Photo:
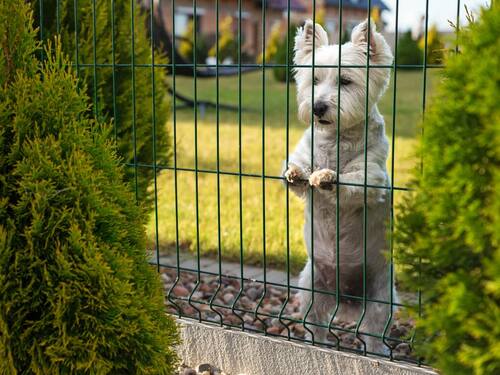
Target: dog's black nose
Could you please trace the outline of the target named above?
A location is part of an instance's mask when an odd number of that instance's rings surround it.
[[[328,108],[328,105],[324,102],[319,102],[315,103],[313,108],[313,112],[316,116],[321,117],[325,114]]]

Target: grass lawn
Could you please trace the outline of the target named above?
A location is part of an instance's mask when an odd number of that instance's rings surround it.
[[[239,177],[235,175],[219,174],[219,190],[217,190],[217,173],[198,173],[198,209],[199,224],[197,241],[195,174],[190,171],[177,171],[178,193],[178,240],[182,251],[199,251],[204,255],[217,255],[219,248],[224,260],[239,260],[242,248],[244,263],[260,264],[265,250],[267,264],[284,269],[289,248],[291,270],[295,272],[301,268],[306,258],[305,248],[302,237],[303,203],[292,194],[289,198],[289,235],[287,240],[286,190],[278,179],[266,179],[264,185],[261,178],[253,176],[242,176],[242,236],[240,240],[240,202]],[[269,71],[266,78],[264,99],[262,93],[262,72],[253,72],[242,76],[242,105],[246,110],[241,113],[241,169],[244,174],[254,175],[279,176],[282,163],[286,156],[287,136],[286,85],[275,81]],[[422,71],[399,71],[397,86],[395,157],[394,180],[396,186],[408,186],[409,172],[416,162],[413,155],[422,107]],[[176,236],[174,171],[164,170],[158,175],[158,229],[159,245],[162,251],[171,251],[175,249]],[[219,171],[234,173],[239,173],[239,120],[237,112],[219,111]],[[209,110],[197,120],[198,169],[217,171],[217,116],[215,110]],[[177,152],[177,164],[179,168],[193,169],[195,165],[195,125],[193,109],[179,108],[176,112]],[[296,118],[295,86],[291,84],[289,92],[289,146],[292,151],[305,128]],[[224,77],[219,80],[219,103],[238,105],[238,77]],[[198,80],[197,87],[198,99],[215,101],[216,79]],[[379,106],[385,116],[388,136],[392,135],[392,84]],[[193,98],[193,79],[189,77],[176,77],[176,90]],[[156,226],[153,214],[148,227],[149,238],[154,242]],[[428,75],[428,95],[438,77],[432,70]],[[404,192],[399,192],[394,196],[397,202]],[[220,216],[217,201],[218,193],[220,197]],[[389,158],[388,167],[390,173],[391,162]],[[265,242],[263,239],[265,219]],[[265,111],[261,110],[264,101]]]

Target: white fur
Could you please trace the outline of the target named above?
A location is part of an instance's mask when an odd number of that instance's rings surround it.
[[[337,171],[338,91],[338,68],[320,66],[335,65],[339,63],[339,45],[328,45],[327,33],[316,23],[315,30],[315,76],[318,81],[314,88],[314,102],[328,103],[328,111],[320,118],[314,115],[314,130],[309,126],[290,157],[288,166],[284,167],[284,175],[295,193],[306,200],[304,236],[310,258],[300,276],[299,287],[316,289],[336,292],[336,243],[337,185],[339,189],[339,273],[340,279],[339,288],[341,293],[363,297],[363,225],[365,194],[364,183],[374,186],[389,187],[390,183],[386,168],[389,147],[384,128],[384,121],[377,107],[377,102],[385,91],[390,79],[390,68],[369,68],[368,144],[366,156],[367,177],[365,183],[365,117],[367,68],[341,68],[341,74],[347,84],[341,85],[340,108],[339,162]],[[388,189],[367,187],[366,192],[367,225],[366,232],[366,298],[389,302],[390,284],[389,267],[383,251],[387,249],[386,226],[390,211],[390,193]],[[341,65],[367,65],[368,24],[366,20],[353,30],[351,41],[341,46]],[[301,307],[304,313],[311,308],[307,318],[311,322],[328,324],[337,305],[335,297],[315,292],[312,305],[310,292],[300,291]],[[307,124],[311,123],[312,99],[312,67],[298,67],[295,71],[299,118]],[[390,305],[367,301],[365,314],[359,331],[381,335],[389,318]],[[313,57],[313,22],[308,20],[303,28],[299,28],[295,40],[295,65],[311,66]],[[392,53],[383,37],[372,28],[370,38],[370,65],[388,65],[392,63]],[[361,319],[363,304],[355,300],[341,298],[336,317],[341,320],[352,321]],[[384,349],[383,340],[361,335],[362,340],[366,342],[368,351],[380,351]],[[315,342],[324,341],[327,329],[313,329]],[[314,232],[314,284],[311,279],[312,227]],[[311,147],[314,143],[314,162],[311,164]],[[314,218],[310,217],[312,201]],[[320,124],[319,119],[330,124]]]

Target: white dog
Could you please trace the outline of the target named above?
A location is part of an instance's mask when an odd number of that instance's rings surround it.
[[[363,265],[364,243],[366,239],[366,298],[389,302],[390,282],[389,267],[383,251],[387,249],[386,228],[390,206],[390,192],[387,188],[390,184],[386,169],[388,146],[383,119],[376,104],[387,88],[391,71],[386,68],[369,68],[368,144],[365,161],[365,116],[367,81],[366,68],[352,67],[342,68],[338,79],[338,68],[331,66],[339,63],[339,45],[329,45],[327,35],[321,26],[309,20],[299,29],[295,38],[294,64],[312,66],[314,34],[315,59],[314,80],[311,67],[299,67],[295,69],[299,118],[309,124],[314,114],[314,125],[308,128],[284,168],[284,175],[294,193],[306,199],[304,236],[310,258],[300,276],[299,287],[311,288],[313,281],[315,290],[336,292],[336,270],[337,256],[336,241],[337,187],[339,190],[339,289],[341,294],[355,297],[341,297],[335,317],[341,320],[361,322],[358,330],[369,351],[381,351],[385,347],[381,339],[361,334],[366,333],[381,335],[389,317],[390,305],[368,301],[363,310]],[[328,325],[337,305],[335,296],[315,293],[313,303],[310,292],[300,291],[302,313],[309,311],[307,321]],[[354,28],[350,42],[341,46],[341,65],[367,65],[368,21],[366,21]],[[370,35],[370,65],[390,65],[393,59],[391,51],[383,37],[372,28]],[[315,342],[324,342],[327,329],[312,327]],[[311,270],[311,239],[314,233],[314,281]],[[369,186],[366,190],[367,227],[364,239],[365,183]],[[340,127],[339,158],[337,163],[337,133]],[[311,148],[314,144],[314,162],[311,164]],[[314,189],[313,201],[309,193],[309,184]],[[314,101],[312,101],[312,85],[314,85]],[[338,96],[338,85],[340,85],[340,104]],[[337,118],[340,105],[340,125]],[[311,217],[311,200],[313,204],[313,217]],[[365,163],[367,174],[365,182]]]

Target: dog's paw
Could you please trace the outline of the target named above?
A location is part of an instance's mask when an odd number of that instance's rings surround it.
[[[312,173],[309,179],[309,184],[314,187],[326,190],[333,190],[337,175],[333,170],[327,169],[321,169]]]
[[[298,166],[291,164],[290,164],[287,170],[284,174],[284,176],[288,183],[295,185],[305,184],[307,180],[307,178],[304,173]]]

